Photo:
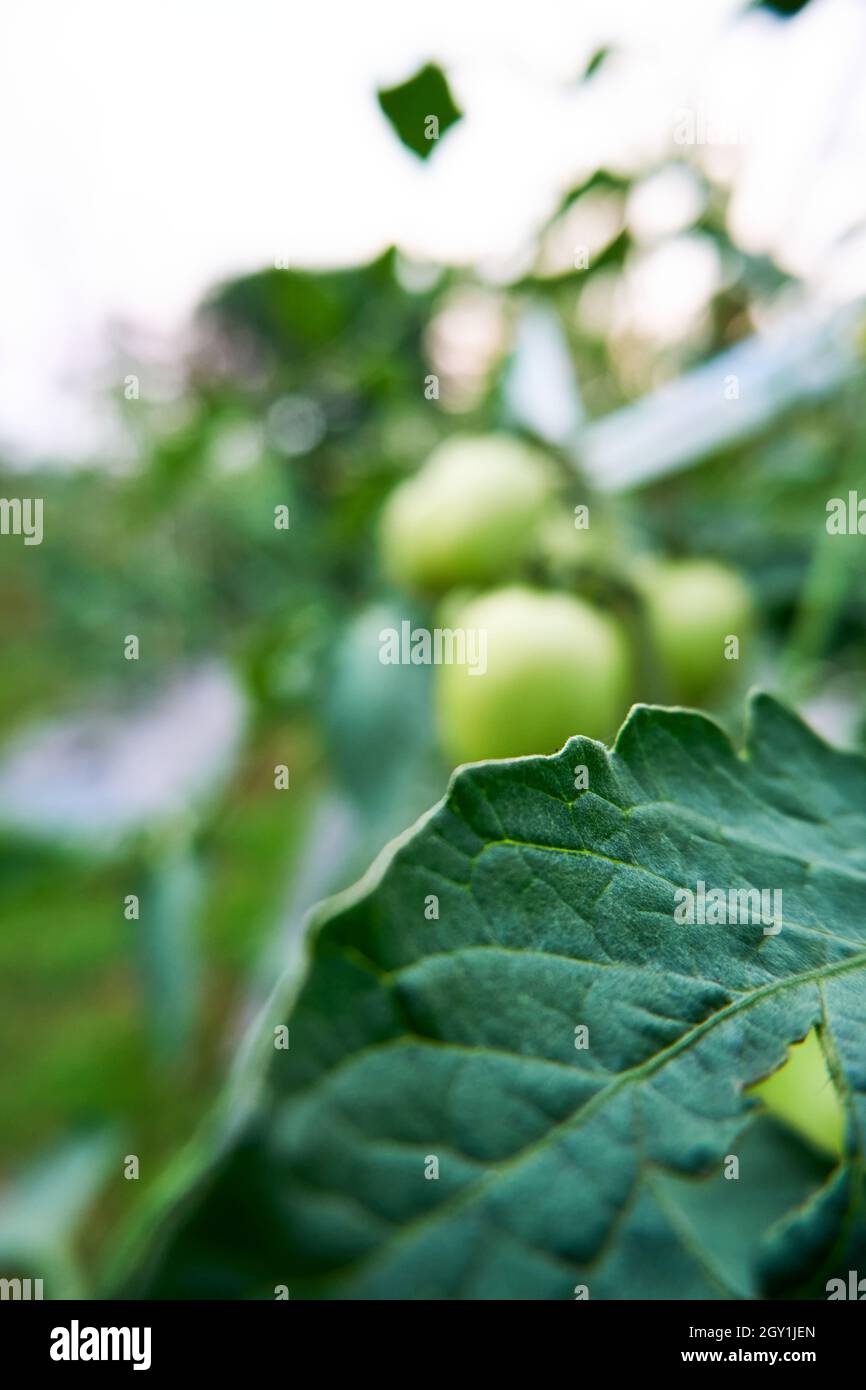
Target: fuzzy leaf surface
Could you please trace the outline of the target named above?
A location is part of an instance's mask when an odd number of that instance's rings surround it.
[[[841,1253],[858,1224],[866,1090],[866,761],[831,749],[773,699],[759,695],[751,704],[743,755],[711,720],[689,711],[636,707],[611,750],[577,737],[555,756],[474,765],[455,774],[447,798],[385,855],[355,889],[323,906],[311,930],[308,970],[287,1014],[291,1047],[271,1052],[265,1095],[251,1123],[176,1215],[136,1290],[154,1296],[269,1296],[286,1284],[292,1298],[571,1299],[585,1285],[591,1298],[756,1296],[761,1209],[778,1219],[761,1266],[775,1269],[790,1232],[781,1220],[778,1190],[803,1203],[814,1267]],[[790,1159],[752,1160],[743,1134],[756,1109],[745,1088],[770,1073],[816,1024],[849,1119],[847,1169],[835,1173],[791,1139]],[[782,931],[768,935],[760,922],[683,926],[674,921],[675,893],[702,881],[710,888],[780,890]],[[741,1153],[740,1179],[722,1180],[724,1159]],[[574,790],[578,765],[588,768],[588,789]],[[588,1029],[588,1047],[575,1047],[578,1028]]]

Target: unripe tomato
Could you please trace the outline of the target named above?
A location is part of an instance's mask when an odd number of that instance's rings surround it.
[[[488,436],[479,438],[457,437],[437,447],[417,474],[397,487],[388,499],[381,518],[379,535],[381,559],[385,573],[397,586],[417,590],[440,591],[461,583],[483,583],[506,576],[531,550],[535,525],[545,510],[553,488],[553,476],[545,456],[508,436]]]
[[[823,1051],[816,1033],[813,1028],[803,1041],[791,1047],[787,1060],[777,1071],[751,1089],[751,1093],[759,1098],[771,1113],[782,1120],[816,1146],[835,1157],[841,1156],[843,1149],[845,1122],[844,1110],[838,1093],[829,1073]]]
[[[645,601],[646,616],[655,648],[671,687],[671,696],[683,702],[700,701],[736,669],[736,662],[725,655],[726,639],[733,636],[742,641],[749,635],[753,621],[753,605],[749,591],[738,573],[717,561],[697,559],[671,562],[650,562],[639,569],[635,578]]]
[[[575,733],[603,739],[615,732],[628,707],[631,669],[628,645],[617,621],[572,595],[512,586],[476,597],[457,612],[449,611],[449,626],[486,633],[486,672],[474,675],[468,666],[441,665],[436,668],[436,709],[442,747],[453,763],[531,754],[546,754],[557,750]]]

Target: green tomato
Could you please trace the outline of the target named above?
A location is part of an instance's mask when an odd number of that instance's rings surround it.
[[[835,1157],[842,1156],[845,1130],[845,1114],[838,1092],[830,1076],[822,1048],[816,1032],[813,1028],[803,1041],[791,1047],[787,1060],[777,1071],[751,1089],[751,1094],[760,1099],[768,1110],[816,1146]]]
[[[436,709],[442,747],[454,763],[556,751],[575,733],[601,739],[614,733],[627,709],[631,679],[629,647],[616,621],[575,596],[514,586],[487,593],[468,603],[460,612],[449,611],[449,626],[486,634],[486,671],[474,674],[468,665],[441,665],[436,668]]]
[[[397,487],[387,501],[380,522],[379,541],[383,567],[388,577],[401,588],[440,591],[457,584],[483,583],[503,577],[531,551],[535,526],[547,507],[553,488],[552,474],[545,456],[506,435],[471,438],[460,436],[439,446],[416,475]]]
[[[726,639],[734,635],[742,642],[752,629],[753,607],[749,591],[738,573],[714,560],[687,560],[675,562],[650,562],[638,570],[637,582],[644,599],[647,619],[654,644],[674,697],[685,702],[699,701],[737,669],[734,661],[725,655]]]

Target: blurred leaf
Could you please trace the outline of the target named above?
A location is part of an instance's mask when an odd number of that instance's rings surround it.
[[[249,324],[266,338],[277,338],[292,345],[299,351],[321,347],[340,333],[346,322],[346,302],[340,291],[338,275],[327,275],[287,268],[268,270],[232,281],[216,293],[209,302],[209,306]]]
[[[179,840],[168,843],[149,864],[140,892],[140,919],[123,923],[137,938],[145,996],[145,1012],[156,1055],[165,1061],[177,1058],[189,1043],[198,1000],[200,971],[196,941],[198,921],[205,886],[201,868],[181,831]]]
[[[383,665],[379,658],[381,629],[400,628],[400,621],[417,617],[408,609],[382,603],[367,607],[347,626],[336,649],[327,677],[323,714],[334,776],[355,804],[362,820],[362,863],[354,862],[359,873],[384,844],[414,819],[440,795],[448,775],[438,752],[434,729],[430,667],[407,665]]]
[[[377,94],[380,106],[401,142],[422,159],[428,159],[436,147],[436,140],[463,116],[454,101],[444,74],[438,66],[428,63],[406,82],[392,88],[379,90]],[[435,135],[431,136],[429,122],[432,116],[438,124]]]
[[[786,19],[796,16],[807,6],[810,0],[753,0],[752,8],[767,10],[780,17]]]
[[[609,46],[600,46],[592,55],[583,73],[583,80],[586,81],[592,78],[600,69],[610,56],[613,51]]]

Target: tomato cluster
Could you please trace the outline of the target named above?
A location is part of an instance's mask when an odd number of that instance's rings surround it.
[[[710,559],[669,560],[650,554],[634,557],[613,540],[603,524],[593,529],[585,505],[569,510],[562,500],[555,470],[543,453],[509,436],[457,437],[438,447],[418,472],[392,492],[382,514],[379,539],[382,567],[391,581],[406,591],[440,598],[439,618],[448,628],[485,631],[489,657],[483,675],[464,666],[444,665],[436,669],[437,718],[443,751],[454,762],[555,751],[573,733],[609,739],[634,699],[664,697],[675,703],[701,702],[722,686],[752,624],[752,600],[743,579],[727,566]],[[633,621],[618,606],[582,592],[567,576],[580,565],[615,574],[621,590],[630,596]],[[642,673],[650,666],[661,680],[654,689],[642,688]]]

